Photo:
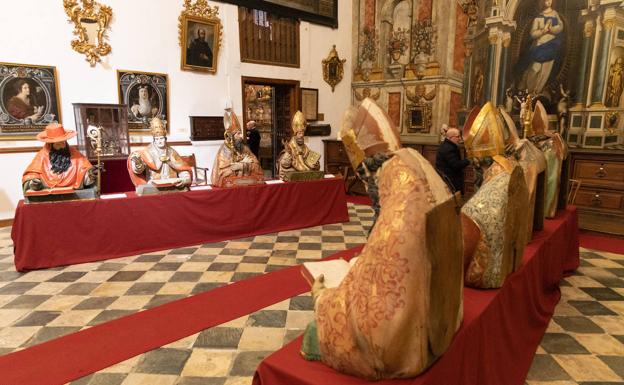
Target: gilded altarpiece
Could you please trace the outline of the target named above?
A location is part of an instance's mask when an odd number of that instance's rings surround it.
[[[453,3],[449,9],[448,3],[429,0],[354,0],[353,43],[353,57],[357,59],[352,63],[353,79],[353,103],[357,104],[365,97],[371,97],[387,111],[399,128],[404,142],[435,144],[439,142],[439,129],[444,124],[456,125],[458,112],[461,105],[457,100],[463,89],[465,48],[464,44],[469,18],[458,4]]]
[[[568,198],[568,202],[578,207],[579,227],[590,230],[624,235],[624,185],[622,175],[624,167],[624,6],[621,1],[601,0],[458,0],[464,2],[465,10],[472,9],[477,16],[469,26],[466,38],[465,82],[461,108],[464,113],[488,101],[507,110],[516,122],[516,126],[521,132],[520,116],[524,107],[529,110],[526,100],[533,100],[532,107],[539,101],[546,107],[550,131],[557,131],[565,138],[570,149],[566,165],[562,172],[566,171],[576,187]]]
[[[572,148],[621,149],[624,141],[624,99],[622,95],[624,87],[624,8],[620,2],[604,0],[460,0],[472,4],[478,13],[477,21],[469,27],[466,42],[469,51],[466,60],[466,79],[462,103],[465,111],[489,101],[506,109],[518,123],[523,102],[530,93],[534,102],[541,101],[549,114],[550,128],[563,134]]]

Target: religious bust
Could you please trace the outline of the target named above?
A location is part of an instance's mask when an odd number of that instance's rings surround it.
[[[307,125],[302,111],[297,111],[294,116],[292,122],[292,138],[287,142],[278,162],[279,172],[280,179],[284,179],[285,174],[290,171],[315,171],[320,169],[320,154],[311,150],[305,143],[304,133]]]
[[[43,147],[38,153],[24,172],[22,179],[23,192],[26,198],[37,196],[52,195],[72,195],[78,190],[86,189],[92,187],[96,180],[94,167],[87,158],[74,147],[68,145],[67,140],[76,136],[76,131],[66,131],[62,125],[54,123],[49,125],[37,135],[37,139],[45,143]],[[90,197],[95,197],[94,193]]]
[[[264,174],[258,160],[248,147],[244,144],[241,126],[236,116],[231,109],[226,109],[224,116],[224,125],[225,129],[224,136],[225,141],[219,149],[215,159],[212,175],[212,185],[219,187],[228,187],[238,185],[246,185],[264,182]]]
[[[322,278],[317,279],[312,288],[314,303],[315,319],[305,331],[301,352],[306,359],[319,360],[338,371],[370,380],[413,377],[422,372],[445,352],[462,320],[462,306],[461,225],[454,198],[444,182],[427,160],[414,149],[401,148],[398,132],[385,112],[368,97],[357,109],[347,114],[343,123],[341,134],[350,162],[356,165],[380,152],[388,156],[378,173],[381,209],[379,217],[361,254],[338,287],[324,288]]]
[[[150,127],[153,141],[150,145],[140,150],[133,152],[128,159],[127,165],[130,177],[138,192],[140,193],[145,189],[144,185],[149,184],[158,189],[187,189],[192,182],[192,167],[187,164],[174,149],[167,145],[167,134],[165,126],[162,120],[158,118],[153,118],[150,123]]]

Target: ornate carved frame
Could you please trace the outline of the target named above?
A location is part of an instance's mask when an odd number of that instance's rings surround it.
[[[63,4],[65,12],[69,18],[69,22],[74,23],[74,29],[73,34],[79,36],[71,42],[71,47],[76,51],[86,56],[86,59],[93,68],[97,63],[101,61],[101,56],[104,56],[111,52],[111,45],[106,41],[107,37],[106,33],[113,15],[111,7],[99,3],[93,0],[81,0],[82,5],[78,4],[78,0],[63,0]],[[97,31],[96,44],[89,43],[88,29],[82,24],[97,24]]]
[[[346,61],[346,59],[340,59],[336,50],[336,46],[334,44],[327,58],[322,60],[323,72],[323,77],[325,81],[332,87],[332,92],[334,92],[335,86],[342,80],[344,72],[344,64]]]
[[[214,74],[217,70],[218,56],[221,41],[222,29],[222,25],[218,16],[219,8],[218,6],[211,7],[206,0],[196,0],[193,4],[191,0],[184,0],[184,9],[178,18],[179,22],[179,42],[181,49],[181,70],[209,72]],[[213,61],[213,66],[209,67],[200,66],[188,64],[186,59],[187,39],[187,28],[189,22],[193,22],[203,24],[214,28],[214,35],[212,49]]]

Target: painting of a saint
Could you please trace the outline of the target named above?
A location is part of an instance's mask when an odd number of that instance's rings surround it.
[[[622,56],[616,58],[614,62],[611,66],[608,83],[607,93],[605,105],[608,107],[619,107],[620,103],[620,99],[624,88],[624,57],[620,57]]]
[[[553,0],[539,0],[541,12],[531,21],[529,36],[530,46],[523,50],[515,69],[516,75],[519,80],[518,89],[524,90],[537,95],[544,94],[544,88],[556,78],[563,61],[564,29],[564,23],[558,12],[553,9]]]

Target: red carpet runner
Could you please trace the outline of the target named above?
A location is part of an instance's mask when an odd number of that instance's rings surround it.
[[[581,232],[579,236],[580,246],[586,248],[596,250],[609,252],[619,254],[624,254],[624,239],[621,239],[605,236],[594,235]]]
[[[424,385],[523,385],[537,347],[560,298],[559,282],[564,273],[576,269],[579,263],[578,232],[576,209],[572,207],[562,212],[553,220],[547,220],[543,231],[537,232],[525,250],[522,267],[508,278],[503,288],[495,290],[478,290],[466,288],[464,292],[464,317],[463,322],[450,347],[440,359],[422,375],[412,379],[374,382],[375,385],[397,385],[401,384]],[[305,361],[299,354],[301,343],[300,337],[265,359],[258,368],[254,380],[254,385],[310,385],[331,384],[362,385],[372,383],[357,378],[341,374],[318,362]]]
[[[301,274],[300,266],[294,266],[238,282],[115,320],[20,351],[0,357],[0,385],[21,385],[63,384],[103,369],[130,358],[207,329],[251,313],[281,301],[309,291],[310,287]],[[362,246],[327,257],[331,259],[352,254]]]

